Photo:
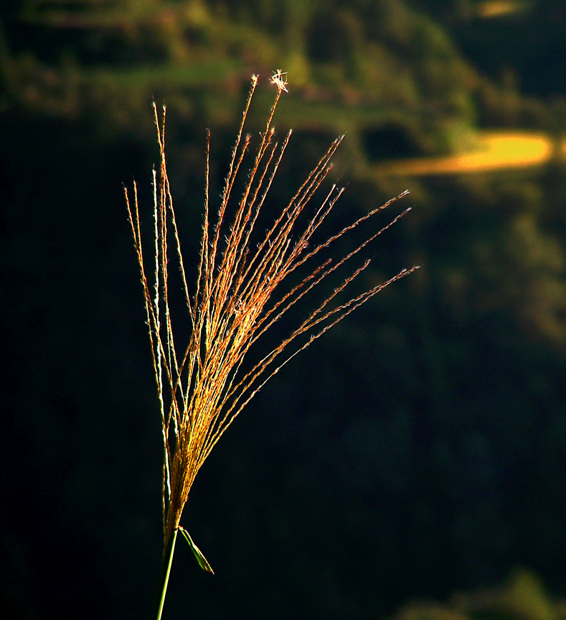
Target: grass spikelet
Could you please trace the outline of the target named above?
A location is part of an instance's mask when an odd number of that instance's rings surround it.
[[[288,91],[285,74],[278,70],[271,79],[277,91],[254,157],[249,154],[251,138],[243,133],[258,78],[252,75],[251,88],[234,145],[219,206],[213,212],[209,199],[210,159],[210,133],[207,137],[206,192],[200,253],[194,285],[189,287],[167,169],[165,150],[165,107],[161,113],[153,104],[161,162],[153,177],[154,196],[153,229],[149,259],[143,244],[137,186],[124,192],[140,270],[160,411],[164,453],[162,498],[164,547],[163,566],[156,617],[160,619],[177,533],[181,531],[204,570],[213,571],[180,522],[195,477],[217,442],[246,405],[274,374],[324,333],[387,286],[414,271],[416,267],[402,271],[361,294],[343,299],[345,290],[370,265],[370,259],[355,261],[362,250],[410,210],[406,209],[379,228],[372,226],[371,220],[407,192],[374,209],[322,241],[315,241],[343,190],[333,185],[312,209],[313,198],[331,169],[331,160],[343,138],[336,138],[286,206],[264,227],[264,206],[292,132],[279,144],[274,141],[273,119],[281,94]],[[351,264],[350,271],[320,303],[272,349],[253,357],[257,342],[300,301],[339,270]],[[331,247],[346,234],[362,225],[369,231],[363,242],[345,255],[334,257]],[[180,318],[173,310],[171,282],[180,284],[186,315]],[[178,342],[177,319],[190,326],[187,342]],[[252,159],[242,194],[237,196],[237,180],[244,175],[244,161]]]

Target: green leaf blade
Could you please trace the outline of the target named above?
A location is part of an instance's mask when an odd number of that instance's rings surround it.
[[[193,541],[187,530],[179,526],[178,530],[182,533],[184,537],[196,558],[199,565],[203,570],[209,573],[214,574],[214,572],[210,564],[200,550]]]

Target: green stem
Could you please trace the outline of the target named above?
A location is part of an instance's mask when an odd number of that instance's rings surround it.
[[[154,617],[155,615],[156,620],[161,620],[164,603],[167,590],[168,584],[173,558],[176,540],[178,530],[175,529],[168,542],[163,554],[163,558],[161,572],[159,580],[159,587],[157,597],[155,612]]]

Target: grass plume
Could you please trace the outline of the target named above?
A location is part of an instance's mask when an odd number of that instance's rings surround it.
[[[234,146],[218,209],[212,209],[209,199],[210,161],[210,133],[207,138],[206,192],[201,244],[197,272],[191,289],[186,271],[165,157],[165,112],[154,108],[161,162],[153,177],[154,197],[153,225],[148,258],[143,244],[137,186],[125,191],[127,207],[142,280],[149,336],[160,408],[164,454],[162,495],[164,550],[161,599],[156,617],[160,618],[177,532],[181,530],[203,568],[212,570],[180,522],[195,476],[225,431],[263,385],[288,362],[337,323],[390,284],[414,271],[416,267],[401,272],[360,294],[343,300],[345,289],[368,268],[371,260],[359,258],[363,249],[408,212],[408,208],[376,230],[369,221],[408,192],[376,208],[320,242],[314,241],[344,189],[333,186],[314,203],[314,196],[331,169],[331,160],[343,138],[334,141],[285,207],[272,218],[266,229],[260,218],[281,161],[292,133],[288,133],[280,145],[275,140],[272,122],[280,97],[288,89],[285,74],[278,70],[271,79],[277,90],[255,156],[248,155],[251,137],[243,132],[258,78],[252,75],[251,87]],[[258,341],[297,303],[345,265],[353,264],[347,276],[273,348],[253,356]],[[364,241],[343,256],[333,257],[332,246],[347,233],[362,225],[369,230]],[[181,285],[185,315],[180,319],[173,309],[171,282]],[[187,342],[179,343],[176,319],[190,327]],[[236,181],[245,174],[244,161],[252,157],[242,194]]]

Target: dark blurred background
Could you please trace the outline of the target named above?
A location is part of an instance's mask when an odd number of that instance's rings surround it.
[[[145,210],[151,208],[151,166],[158,158],[150,101],[168,105],[168,156],[176,206],[184,214],[188,248],[197,248],[204,192],[206,127],[213,129],[212,196],[218,196],[252,72],[261,76],[249,128],[258,131],[275,93],[268,78],[276,68],[289,72],[289,92],[278,107],[277,131],[295,128],[291,149],[271,198],[283,202],[337,134],[348,134],[336,160],[335,177],[348,188],[335,213],[337,227],[407,188],[413,212],[379,240],[366,287],[418,262],[422,270],[384,291],[292,363],[265,388],[220,443],[197,478],[182,521],[217,572],[213,577],[201,572],[186,545],[178,544],[165,611],[165,618],[441,618],[513,618],[547,620],[563,616],[566,591],[566,226],[563,134],[566,128],[566,2],[562,0],[349,0],[3,0],[0,27],[0,150],[2,369],[0,528],[0,608],[3,619],[150,618],[161,557],[161,438],[139,277],[121,187],[137,178]],[[415,157],[450,156],[472,149],[485,131],[538,136],[550,142],[552,155],[537,165],[495,168],[488,172],[402,177],[391,164]]]

